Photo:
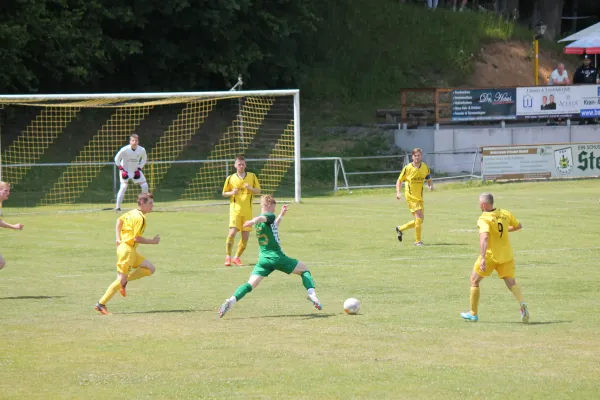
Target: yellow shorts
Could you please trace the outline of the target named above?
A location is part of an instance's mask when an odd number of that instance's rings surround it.
[[[409,201],[407,199],[407,204],[409,208],[410,212],[414,214],[416,211],[421,210],[424,212],[424,201],[419,201],[415,202]]]
[[[117,251],[117,272],[124,274],[129,274],[131,270],[137,268],[145,261],[145,257],[137,253],[137,249],[124,243],[123,243],[118,246]]]
[[[230,218],[229,227],[232,228],[237,228],[238,231],[252,231],[252,227],[243,227],[243,224],[253,218],[251,217],[253,216],[234,214],[230,214]]]
[[[486,261],[486,271],[484,272],[480,271],[480,266],[481,256],[479,256],[476,261],[474,266],[473,271],[480,276],[484,277],[491,276],[494,270],[497,272],[499,278],[515,278],[515,264],[513,260],[500,264],[495,263]]]

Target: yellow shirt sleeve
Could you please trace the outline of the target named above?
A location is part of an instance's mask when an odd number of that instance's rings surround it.
[[[253,188],[260,189],[261,189],[259,181],[256,175],[254,173],[253,176]]]
[[[231,181],[231,176],[228,176],[224,184],[223,191],[223,193],[231,191],[233,188],[231,186],[230,179]]]
[[[402,182],[406,181],[406,165],[402,170],[398,178],[399,181]]]
[[[489,225],[486,220],[480,219],[479,219],[477,223],[477,224],[479,228],[479,233],[490,233],[490,229]]]
[[[510,225],[514,227],[520,226],[519,225],[520,223],[512,213],[510,213]]]

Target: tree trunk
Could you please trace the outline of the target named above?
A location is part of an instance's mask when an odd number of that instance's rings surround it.
[[[497,14],[501,15],[506,18],[518,18],[519,12],[519,0],[496,0],[495,5],[495,10]]]
[[[538,0],[535,5],[533,16],[533,24],[540,22],[546,25],[546,31],[544,36],[548,39],[553,40],[557,39],[560,35],[561,31],[562,14],[563,10],[564,2],[563,0]]]

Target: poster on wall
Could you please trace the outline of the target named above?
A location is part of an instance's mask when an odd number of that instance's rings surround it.
[[[517,103],[516,113],[518,118],[561,117],[567,118],[580,115],[583,98],[586,86],[539,86],[537,87],[524,87],[516,89]]]
[[[600,143],[570,143],[565,144],[518,145],[514,146],[491,146],[482,148],[482,174],[484,180],[536,179],[541,178],[564,178],[595,177],[600,176]]]
[[[496,120],[507,120],[516,119],[516,88],[509,88],[507,89],[469,89],[455,90],[451,92],[452,106],[452,121],[459,121]]]

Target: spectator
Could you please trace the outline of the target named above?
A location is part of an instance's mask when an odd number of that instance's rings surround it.
[[[458,9],[459,12],[461,12],[465,10],[467,3],[468,0],[453,0],[453,10],[456,11],[457,11],[457,3],[461,2],[461,4],[459,8]]]
[[[596,68],[591,64],[591,60],[588,55],[585,55],[583,61],[583,65],[576,69],[576,71],[573,77],[573,84],[596,84],[598,81],[598,72]],[[591,120],[584,118],[580,119],[580,124],[596,123],[596,120]]]
[[[438,5],[438,0],[426,0],[427,2],[427,7],[431,9],[436,9]]]
[[[598,73],[596,68],[591,64],[591,60],[587,54],[584,57],[582,66],[576,69],[573,79],[573,84],[596,84],[598,79]]]
[[[560,63],[559,62],[556,69],[551,73],[549,81],[549,85],[569,85],[570,83],[569,77],[567,72],[565,69],[564,64]]]

